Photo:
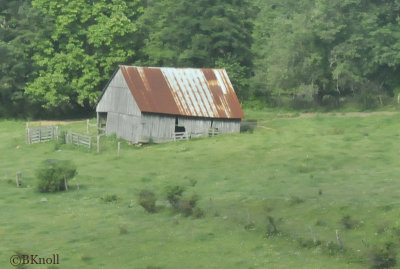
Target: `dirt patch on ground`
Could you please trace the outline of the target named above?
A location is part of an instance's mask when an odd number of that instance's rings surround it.
[[[379,111],[375,112],[357,112],[337,113],[306,113],[298,114],[292,113],[278,114],[277,117],[286,118],[307,118],[314,117],[317,115],[333,116],[338,117],[366,117],[376,115],[394,115],[398,113],[399,112],[389,111]]]
[[[45,120],[43,121],[35,121],[27,122],[29,126],[43,126],[60,125],[66,125],[72,123],[79,122],[83,122],[87,120],[74,120],[56,121],[49,121]]]

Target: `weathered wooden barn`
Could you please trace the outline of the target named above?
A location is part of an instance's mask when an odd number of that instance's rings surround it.
[[[240,123],[244,116],[240,104],[225,70],[221,69],[166,68],[150,67],[120,66],[103,91],[96,109],[97,113],[98,127],[105,130],[106,136],[115,133],[117,136],[133,143],[146,142],[165,142],[172,141],[178,137],[191,137],[208,136],[210,132],[225,133],[234,133],[240,131]]]

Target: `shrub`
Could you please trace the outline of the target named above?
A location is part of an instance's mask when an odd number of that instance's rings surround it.
[[[119,230],[120,235],[128,234],[128,230],[125,226],[121,226],[120,225]]]
[[[278,230],[275,223],[275,219],[271,216],[267,216],[267,218],[268,222],[266,232],[266,237],[270,237],[278,234]]]
[[[180,200],[185,189],[184,188],[184,187],[177,185],[173,186],[168,186],[166,189],[166,193],[167,199],[169,202],[173,207],[177,207],[178,203]]]
[[[340,220],[340,224],[346,229],[354,229],[358,227],[359,226],[359,222],[355,220],[348,215],[346,215]]]
[[[184,188],[184,187],[177,185],[173,186],[168,186],[166,189],[166,193],[167,199],[173,208],[187,217],[188,216],[200,217],[204,215],[204,213],[201,209],[197,209],[196,206],[197,202],[199,198],[197,194],[193,194],[190,196],[183,196]]]
[[[342,248],[336,243],[332,241],[330,241],[323,245],[322,246],[323,251],[329,255],[336,255],[344,251],[344,249]]]
[[[139,194],[138,200],[138,204],[142,206],[147,212],[152,213],[156,212],[156,197],[154,193],[152,191],[148,190],[142,190]]]
[[[251,133],[253,133],[255,128],[257,125],[257,121],[251,120],[253,121],[250,121],[242,122],[240,126],[240,132],[242,133],[246,132]]]
[[[192,216],[194,218],[201,218],[205,216],[205,213],[203,209],[196,207],[193,209]]]
[[[192,195],[188,197],[184,197],[180,199],[179,200],[177,203],[177,208],[184,216],[188,216],[192,215],[194,209],[198,200],[198,196],[195,194]]]
[[[381,247],[375,247],[370,250],[367,254],[368,264],[369,262],[370,267],[379,269],[382,268],[388,268],[396,265],[397,261],[396,253],[392,244],[390,243],[386,243],[385,246]]]
[[[190,178],[189,181],[190,186],[194,187],[197,183],[197,180],[195,179]]]
[[[244,225],[244,229],[247,230],[254,230],[255,228],[255,223],[252,221],[250,221]]]
[[[106,194],[108,195],[103,195],[105,196],[101,197],[101,201],[102,199],[104,202],[113,203],[111,202],[116,202],[118,200],[118,196],[115,194]]]
[[[306,163],[302,163],[297,166],[297,171],[301,173],[308,173],[312,171],[313,170],[312,167],[311,167]]]
[[[305,202],[305,200],[301,198],[296,196],[292,196],[289,201],[290,206],[291,205],[295,205]]]
[[[297,244],[298,243],[300,247],[307,248],[311,248],[321,245],[321,241],[318,240],[315,242],[311,239],[298,238],[297,240]]]
[[[76,170],[76,166],[70,161],[66,160],[46,160],[41,167],[36,170],[36,176],[38,181],[37,184],[37,188],[39,192],[53,192],[66,190],[67,184],[66,186],[68,180],[73,178],[77,174]]]

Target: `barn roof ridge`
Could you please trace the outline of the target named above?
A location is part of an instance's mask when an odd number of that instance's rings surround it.
[[[129,67],[140,68],[159,69],[184,69],[203,70],[208,70],[206,69],[215,70],[227,70],[224,68],[206,67],[181,67],[163,66],[149,66],[133,65],[129,65],[122,64],[118,65],[117,71],[120,67]]]

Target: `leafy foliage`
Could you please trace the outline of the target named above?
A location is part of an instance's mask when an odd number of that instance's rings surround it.
[[[152,191],[148,190],[142,190],[139,194],[138,201],[139,205],[141,205],[147,212],[152,213],[156,212],[156,197],[154,193]]]
[[[384,268],[389,268],[395,266],[397,263],[397,255],[392,243],[388,242],[383,246],[377,247],[373,247],[367,254],[368,261],[370,266],[373,268],[379,269]]]
[[[197,202],[199,198],[198,194],[185,195],[184,197],[183,193],[185,190],[185,188],[179,185],[169,186],[166,189],[166,195],[167,199],[173,208],[187,217],[192,215],[196,218],[200,218],[200,217],[204,216],[204,211],[196,207]]]
[[[168,201],[172,206],[176,207],[182,196],[183,191],[184,193],[185,188],[179,185],[174,185],[176,186],[167,186],[166,191],[166,196]]]
[[[93,106],[97,101],[100,91],[99,86],[108,79],[118,63],[123,63],[131,61],[135,51],[135,41],[134,34],[137,28],[135,21],[141,10],[139,1],[127,1],[121,0],[88,2],[83,0],[69,1],[33,0],[32,5],[46,15],[51,17],[54,21],[54,28],[50,37],[33,57],[34,61],[39,67],[35,80],[27,85],[26,92],[32,99],[41,103],[48,109],[60,106],[68,107],[77,104],[81,106]]]
[[[222,67],[227,69],[235,88],[237,88],[240,97],[244,97],[246,89],[246,79],[250,74],[250,67],[252,63],[251,50],[251,39],[252,23],[251,19],[253,12],[251,1],[245,0],[234,1],[230,0],[201,0],[197,1],[173,0],[162,0],[160,1],[150,1],[139,21],[140,33],[143,37],[144,43],[140,52],[141,58],[138,62],[145,65],[158,66],[199,67]]]
[[[49,17],[43,15],[36,9],[31,7],[29,0],[21,1],[1,1],[0,4],[0,99],[0,115],[11,116],[16,115],[20,116],[30,114],[35,114],[36,110],[31,101],[25,96],[24,91],[25,84],[33,79],[36,67],[32,58],[33,55],[42,42],[50,37],[47,33],[52,27],[53,23]]]
[[[361,0],[351,1],[295,1],[289,0],[282,3],[272,0],[258,2],[261,9],[255,24],[253,52],[257,55],[255,62],[255,76],[253,82],[257,90],[263,92],[269,96],[275,96],[279,103],[282,96],[290,96],[295,100],[299,98],[299,93],[307,89],[314,101],[321,104],[324,96],[359,96],[362,104],[367,108],[376,100],[378,95],[391,95],[400,81],[393,75],[400,62],[400,51],[397,45],[399,38],[398,31],[393,29],[399,25],[397,16],[400,6],[396,1],[377,1],[369,2]]]
[[[0,116],[34,116],[43,111],[58,115],[73,112],[92,111],[103,87],[119,64],[128,64],[157,66],[225,68],[241,101],[263,107],[265,103],[274,106],[288,105],[301,109],[316,105],[334,108],[350,99],[366,109],[372,109],[396,100],[400,90],[400,77],[397,72],[400,66],[399,2],[394,0],[378,1],[354,0],[350,1],[272,0],[200,0],[196,1],[174,0],[143,1],[113,0],[88,1],[84,0],[10,0],[0,2]]]
[[[57,160],[51,159],[45,161],[42,167],[38,168],[36,171],[37,184],[37,188],[39,192],[53,192],[62,191],[66,189],[67,180],[71,179],[77,174],[76,167],[71,161]]]

